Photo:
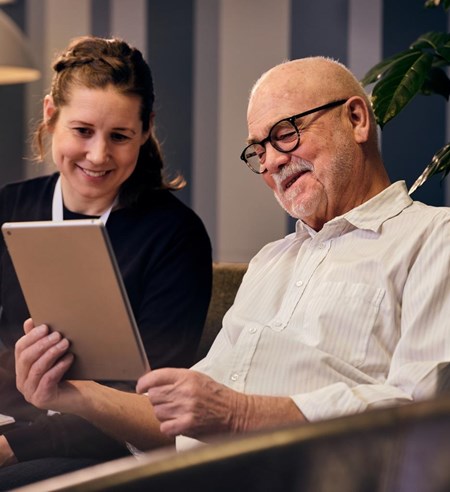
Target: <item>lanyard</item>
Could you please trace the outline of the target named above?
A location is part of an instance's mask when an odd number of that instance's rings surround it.
[[[61,177],[59,176],[55,186],[52,203],[52,221],[63,221],[63,200],[61,184]],[[99,218],[105,225],[112,210],[117,203],[117,196],[111,205]]]

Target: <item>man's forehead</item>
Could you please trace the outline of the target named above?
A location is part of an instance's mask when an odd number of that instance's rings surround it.
[[[327,81],[337,67],[324,60],[315,58],[307,58],[293,61],[278,65],[265,73],[257,82],[252,90],[251,99],[258,97],[256,101],[260,98],[269,97],[282,101],[288,99],[303,99],[306,103],[311,100],[319,94],[329,89]]]
[[[295,106],[300,108],[299,113],[303,108],[308,109],[308,105],[313,101],[319,91],[319,82],[314,82],[312,78],[305,78],[300,71],[280,67],[278,70],[271,73],[261,80],[252,93],[249,103],[248,114],[264,106],[268,107],[272,106],[275,111],[278,109],[282,112],[289,108]]]
[[[307,92],[298,87],[290,86],[283,86],[285,87],[262,88],[253,94],[249,104],[247,116],[249,135],[249,140],[263,138],[273,125],[280,120],[309,109],[314,96],[309,96]]]

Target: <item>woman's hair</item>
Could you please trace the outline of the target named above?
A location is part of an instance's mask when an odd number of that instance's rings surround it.
[[[50,95],[52,96],[56,110],[48,122],[40,121],[34,136],[34,145],[37,160],[43,160],[45,152],[44,138],[48,133],[48,129],[55,124],[59,114],[59,109],[69,103],[72,88],[79,86],[94,89],[103,89],[111,86],[121,94],[139,96],[141,103],[140,117],[142,121],[144,132],[148,131],[155,97],[151,71],[139,50],[116,38],[108,39],[91,36],[83,36],[73,40],[64,52],[58,56],[52,67],[55,72],[53,76]],[[163,189],[178,190],[186,184],[181,175],[170,181],[166,180],[163,173],[163,160],[159,143],[152,130],[148,139],[141,147],[135,169],[128,179],[122,184],[119,195],[119,200],[122,206],[133,206],[150,191]]]

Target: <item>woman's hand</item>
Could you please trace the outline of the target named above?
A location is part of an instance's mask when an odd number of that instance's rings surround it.
[[[73,414],[83,418],[119,441],[129,442],[139,448],[145,450],[173,443],[159,432],[159,423],[154,415],[147,398],[137,394],[117,390],[93,381],[63,380],[64,375],[72,363],[74,356],[68,352],[69,342],[58,333],[52,332],[44,325],[34,327],[32,320],[27,320],[24,324],[25,335],[16,344],[16,372],[17,386],[27,401],[39,408]]]
[[[16,386],[28,402],[39,408],[64,411],[66,396],[73,388],[69,382],[62,382],[63,376],[73,362],[73,355],[67,352],[69,348],[69,341],[61,336],[59,332],[50,332],[46,325],[40,325],[35,328],[32,319],[27,319],[24,324],[25,335],[17,341],[15,349],[16,369]]]

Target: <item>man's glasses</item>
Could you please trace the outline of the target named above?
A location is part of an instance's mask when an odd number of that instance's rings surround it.
[[[265,147],[268,141],[278,152],[287,153],[294,151],[300,145],[300,131],[296,124],[296,120],[300,118],[319,111],[333,108],[344,104],[349,99],[340,99],[309,110],[281,120],[274,124],[270,130],[268,136],[261,141],[250,144],[243,151],[240,157],[254,173],[263,174],[268,170],[264,167],[266,154],[266,149]]]

